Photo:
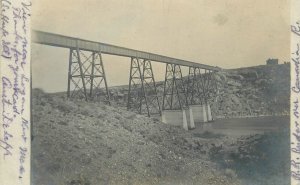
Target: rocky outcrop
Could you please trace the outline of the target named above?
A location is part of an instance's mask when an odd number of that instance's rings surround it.
[[[290,74],[290,67],[287,63],[281,65],[265,66],[259,66],[227,70],[219,71],[214,77],[217,82],[218,89],[216,94],[211,95],[208,102],[212,105],[212,112],[214,117],[219,118],[244,117],[271,115],[289,115],[289,96]],[[128,86],[121,86],[111,88],[111,96],[118,106],[126,106],[127,100]],[[157,82],[157,90],[160,102],[162,102],[162,98],[164,86],[164,82]],[[187,79],[185,76],[184,80],[187,84]]]
[[[260,66],[223,71],[216,74],[218,83],[219,92],[214,100],[209,100],[212,102],[214,115],[217,117],[244,117],[251,116],[274,115],[285,115],[289,114],[289,97],[290,75],[290,66],[286,64],[281,65],[269,66]]]

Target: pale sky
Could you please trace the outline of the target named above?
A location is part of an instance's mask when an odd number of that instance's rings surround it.
[[[289,61],[290,32],[289,19],[289,0],[154,0],[44,0],[33,0],[32,26],[34,29],[97,41],[173,57],[225,68],[234,68],[259,65],[265,64],[267,58],[278,58],[280,62]],[[54,47],[32,44],[33,87],[39,87],[48,92],[66,91],[67,83],[68,50]],[[130,59],[128,58],[103,55],[104,63],[109,86],[128,84]],[[153,63],[156,80],[160,80],[164,78],[165,65]]]

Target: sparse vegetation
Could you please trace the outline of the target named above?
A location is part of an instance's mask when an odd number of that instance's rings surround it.
[[[281,132],[240,137],[217,133],[210,131],[202,132],[199,127],[189,132],[183,132],[182,128],[176,127],[161,123],[159,117],[149,117],[125,110],[124,98],[127,92],[125,88],[115,88],[113,94],[117,97],[112,97],[114,106],[104,105],[97,102],[85,102],[81,100],[68,100],[61,94],[48,94],[39,89],[33,91],[33,132],[35,136],[32,145],[32,152],[33,184],[66,185],[122,184],[173,184],[254,185],[285,185],[289,179],[288,152],[288,132]],[[217,101],[211,99],[213,114],[217,117],[239,117],[264,114],[277,114],[288,113],[289,67],[285,66],[263,67],[222,72],[216,76],[221,82]],[[158,81],[158,92],[162,93],[162,84]]]

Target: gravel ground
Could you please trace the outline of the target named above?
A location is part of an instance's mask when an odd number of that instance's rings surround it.
[[[221,134],[215,134],[207,132],[199,132],[195,130],[188,132],[180,128],[163,124],[156,118],[150,118],[127,111],[123,108],[119,108],[93,102],[75,101],[70,101],[59,95],[51,95],[44,93],[40,90],[33,90],[33,103],[34,139],[32,143],[32,164],[33,172],[32,185],[86,185],[109,184],[168,184],[172,185],[181,184],[185,185],[194,184],[230,185],[249,184],[249,182],[238,166],[233,164],[228,165],[225,161],[230,160],[243,164],[240,158],[230,158],[224,157],[238,149],[236,147],[243,146],[245,153],[254,151],[247,149],[248,141],[254,140],[250,138],[231,137]],[[274,176],[286,180],[286,167],[279,170],[271,170]],[[259,179],[255,181],[258,185],[266,176],[260,177],[256,173],[253,177]],[[287,153],[282,152],[275,157],[285,157],[279,162],[285,162]],[[270,167],[277,168],[278,164]],[[270,143],[263,143],[268,146]]]

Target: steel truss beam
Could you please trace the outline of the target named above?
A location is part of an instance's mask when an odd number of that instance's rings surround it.
[[[79,50],[78,48],[75,49],[71,48],[70,51],[69,61],[68,80],[68,85],[67,94],[68,98],[83,98],[87,101],[88,99],[93,100],[99,99],[101,94],[105,94],[106,99],[105,101],[110,104],[110,98],[104,67],[101,52],[91,52]],[[102,88],[104,87],[104,93],[102,89]],[[89,94],[88,92],[89,89]]]
[[[165,80],[164,84],[163,103],[162,109],[165,110],[175,110],[182,109],[188,106],[188,102],[186,90],[182,76],[181,68],[179,65],[173,64],[166,64]]]
[[[152,68],[151,61],[132,57],[131,61],[129,83],[127,109],[136,109],[141,114],[146,113],[149,117],[153,114],[161,114],[161,110],[159,100],[158,98],[156,85]]]
[[[69,48],[74,48],[78,47],[81,50],[96,52],[100,50],[103,54],[107,54],[120,56],[131,57],[137,57],[143,59],[165,63],[174,64],[182,66],[189,66],[218,71],[220,70],[220,68],[207,65],[196,62],[189,61],[165,56],[147,52],[121,47],[103,43],[91,41],[86,40],[62,35],[45,32],[39,31],[33,31],[32,37],[32,41],[36,43],[52,46],[58,47]]]

